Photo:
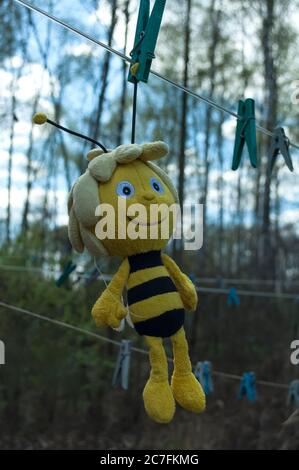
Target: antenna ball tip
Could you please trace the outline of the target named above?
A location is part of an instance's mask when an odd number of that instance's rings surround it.
[[[47,115],[44,113],[36,113],[33,117],[33,122],[36,124],[41,125],[47,122]]]

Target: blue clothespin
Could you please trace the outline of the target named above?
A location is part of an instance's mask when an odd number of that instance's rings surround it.
[[[195,367],[194,372],[194,374],[197,379],[201,384],[203,388],[206,395],[214,391],[214,388],[212,379],[211,374],[212,366],[210,361],[204,361],[202,362],[198,362]]]
[[[242,399],[244,396],[248,396],[247,397],[250,402],[255,402],[257,397],[256,386],[256,377],[255,372],[245,372],[242,377],[241,381],[238,395],[238,399]]]
[[[293,407],[299,408],[299,380],[295,380],[290,383],[289,388],[287,401],[288,405],[292,406]]]
[[[128,77],[128,81],[133,83],[142,81],[147,83],[152,61],[155,57],[154,52],[159,32],[166,1],[167,0],[156,0],[150,16],[149,17],[150,9],[150,0],[141,0],[139,10],[135,36],[133,49],[130,54],[132,58]]]
[[[112,381],[112,386],[116,388],[116,387],[120,387],[125,390],[128,390],[129,380],[130,363],[131,347],[131,340],[122,340],[121,343],[119,352],[114,373]]]
[[[229,289],[229,290],[227,298],[227,304],[229,307],[233,306],[237,307],[240,306],[240,298],[237,292],[236,288],[233,287]]]
[[[194,273],[190,273],[188,276],[189,278],[193,283],[194,285],[196,281],[196,277]]]
[[[290,146],[289,140],[284,131],[283,127],[277,127],[274,131],[274,135],[272,138],[270,148],[270,152],[271,164],[270,168],[272,172],[274,166],[278,155],[280,152],[283,157],[287,166],[292,173],[294,170],[289,150],[289,144]]]
[[[255,109],[255,103],[253,99],[248,98],[245,101],[241,100],[239,101],[238,110],[238,115],[234,148],[232,167],[233,170],[235,170],[239,167],[244,146],[245,142],[248,149],[251,165],[255,168],[257,167],[257,155],[256,132]]]
[[[59,278],[56,281],[56,286],[59,287],[68,279],[70,275],[76,268],[76,264],[73,264],[72,261],[69,261],[66,266],[65,266],[63,271]]]

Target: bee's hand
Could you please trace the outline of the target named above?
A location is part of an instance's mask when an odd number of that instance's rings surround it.
[[[189,311],[195,311],[197,306],[198,300],[197,292],[195,287],[191,280],[185,275],[184,274],[184,278],[181,280],[179,292],[185,309]]]
[[[124,305],[123,305],[107,288],[98,299],[94,305],[92,309],[92,315],[94,319],[97,326],[109,326],[112,328],[118,328],[120,325],[122,319],[126,317],[127,311]]]

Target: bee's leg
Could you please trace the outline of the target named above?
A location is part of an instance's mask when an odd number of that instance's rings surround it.
[[[175,410],[175,403],[170,385],[168,379],[168,365],[163,343],[161,338],[149,336],[145,336],[145,339],[149,347],[149,352],[151,368],[150,376],[143,391],[143,398],[146,411],[151,418],[157,422],[162,423],[167,423],[172,420]]]
[[[177,402],[184,408],[190,411],[198,413],[204,410],[205,406],[205,394],[200,384],[192,372],[192,368],[188,351],[188,344],[185,335],[184,328],[181,328],[176,334],[171,337],[173,347],[174,361],[174,369],[171,382],[172,391]]]

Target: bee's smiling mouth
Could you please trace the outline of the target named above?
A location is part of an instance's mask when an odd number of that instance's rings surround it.
[[[134,216],[131,216],[127,215],[128,219],[133,223],[136,225],[145,226],[152,226],[159,225],[166,219],[168,214],[161,218],[161,220],[157,220],[152,222],[145,222],[140,220]]]

